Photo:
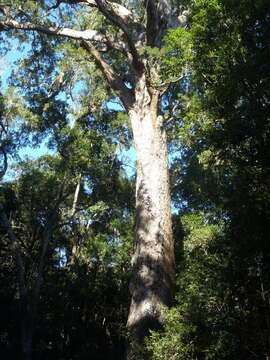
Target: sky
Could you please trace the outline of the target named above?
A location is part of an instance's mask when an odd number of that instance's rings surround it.
[[[14,40],[11,47],[10,51],[4,56],[0,57],[0,65],[1,87],[1,91],[5,91],[8,86],[8,80],[13,70],[16,70],[16,62],[26,56],[27,50],[27,45],[24,50],[17,51],[18,41]],[[32,159],[36,159],[43,155],[48,154],[53,154],[54,152],[47,147],[46,144],[47,140],[46,139],[39,145],[41,146],[33,148],[29,146],[24,148],[19,151],[19,156],[23,159],[28,158]],[[133,176],[135,169],[135,153],[134,148],[130,148],[132,149],[118,151],[118,155],[120,159],[124,164],[124,168],[128,177]],[[9,170],[6,175],[4,179],[7,180],[11,180],[15,173]],[[108,104],[110,109],[119,110],[113,102],[112,104]],[[13,160],[9,159],[9,164],[12,165],[12,161]],[[72,118],[71,120],[71,127],[72,125]],[[76,94],[76,88],[75,90],[75,96]]]
[[[18,42],[17,40],[13,40],[11,50],[4,56],[0,58],[0,73],[2,85],[1,90],[4,91],[8,86],[8,79],[12,71],[16,69],[16,62],[26,56],[27,50],[27,44],[24,50],[17,51]],[[128,150],[118,150],[118,156],[123,163],[123,167],[125,170],[128,177],[133,176],[135,171],[135,165],[136,157],[134,147],[132,147]],[[33,148],[28,146],[24,148],[19,151],[19,155],[22,159],[28,157],[28,158],[35,159],[45,154],[51,154],[55,153],[46,146],[46,139],[37,147]],[[107,106],[113,110],[121,110],[117,104],[113,103],[109,103]],[[180,154],[175,154],[170,157],[170,163],[173,159],[173,157],[178,157]],[[80,88],[74,90],[74,95],[81,90]],[[71,107],[76,107],[76,104],[71,103]],[[71,119],[71,127],[72,125],[72,117]]]
[[[18,41],[14,40],[11,48],[5,56],[0,57],[0,65],[1,87],[1,91],[5,91],[8,87],[8,79],[11,75],[12,71],[16,69],[16,62],[21,59],[26,55],[27,48],[23,51],[17,51]],[[19,151],[19,156],[23,159],[27,157],[32,159],[36,159],[41,156],[45,154],[52,154],[51,150],[46,147],[46,140],[39,145],[41,146],[34,148],[28,146],[24,148]],[[15,160],[9,159],[9,168],[4,180],[12,180],[14,173],[11,168]]]

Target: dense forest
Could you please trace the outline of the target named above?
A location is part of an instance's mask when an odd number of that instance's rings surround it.
[[[45,360],[270,360],[270,4],[267,0],[0,0],[0,181],[0,359]]]

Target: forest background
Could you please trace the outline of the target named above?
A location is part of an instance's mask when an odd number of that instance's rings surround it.
[[[0,133],[1,169],[0,218],[1,222],[0,265],[0,356],[4,359],[121,359],[125,357],[129,336],[126,327],[130,303],[131,258],[135,226],[135,171],[126,171],[129,166],[122,154],[133,146],[131,125],[117,89],[108,86],[97,60],[87,53],[87,46],[68,38],[64,41],[37,31],[24,32],[9,28],[5,22],[9,15],[23,22],[42,21],[48,26],[55,21],[55,11],[62,24],[75,24],[77,30],[85,30],[90,25],[98,31],[104,28],[115,36],[115,28],[105,19],[81,1],[18,1],[13,4],[3,1],[0,5],[1,54],[6,55],[16,40],[23,55],[0,94]],[[270,280],[269,276],[270,174],[269,135],[270,119],[270,8],[267,0],[248,1],[198,0],[173,2],[172,10],[188,16],[181,26],[167,30],[159,46],[143,45],[139,52],[147,64],[152,88],[160,93],[159,113],[164,119],[162,126],[166,130],[170,157],[170,178],[173,214],[173,231],[175,242],[176,279],[172,307],[163,310],[162,329],[150,326],[136,359],[235,360],[270,359]],[[97,49],[118,74],[127,72],[121,55],[115,49],[107,56],[111,43]],[[117,1],[131,10],[140,24],[147,20],[143,1]],[[43,141],[51,152],[36,159],[19,158],[25,147],[37,148]],[[133,85],[128,76],[123,80],[128,89]],[[12,168],[12,174],[4,178],[8,166]]]

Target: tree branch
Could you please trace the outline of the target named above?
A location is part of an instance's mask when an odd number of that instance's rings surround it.
[[[165,32],[168,28],[171,21],[172,11],[171,0],[144,0],[145,5],[147,13],[147,41],[148,45],[153,46],[159,46],[162,39],[165,34]]]
[[[74,217],[76,212],[78,201],[79,194],[81,185],[81,181],[82,175],[80,172],[78,179],[78,180],[75,191],[74,196],[72,207],[70,214],[70,215],[72,219],[73,221],[74,219]]]
[[[0,172],[0,181],[3,178],[6,172],[8,167],[7,154],[4,148],[2,147],[1,146],[0,150],[2,153],[4,158],[3,163],[3,168]]]
[[[127,22],[135,22],[131,11],[122,5],[118,3],[109,1],[89,0],[58,0],[55,6],[51,7],[51,9],[56,8],[62,3],[71,4],[85,4],[91,7],[101,8],[99,7],[103,5],[105,9],[106,7],[109,11],[113,11],[114,15],[118,17],[123,21]]]
[[[112,17],[109,19],[112,21],[116,21],[120,24],[121,23],[125,26],[126,23],[135,23],[133,16],[131,11],[122,5],[115,2],[113,2],[105,0],[96,0],[96,6],[103,12],[106,17],[108,16]],[[114,18],[116,19],[113,19],[112,14],[109,14],[108,11],[113,13]]]
[[[134,100],[134,96],[132,90],[127,87],[126,86],[122,78],[116,74],[109,64],[104,60],[98,50],[91,43],[86,41],[82,41],[82,47],[88,51],[94,58],[96,63],[103,73],[113,90],[118,91],[121,101],[127,110],[132,104]]]
[[[131,11],[119,4],[105,0],[96,0],[96,6],[105,17],[113,24],[123,31],[133,59],[136,66],[140,66],[139,58],[135,44],[136,38],[134,42],[132,31],[131,28],[132,23],[136,24],[132,16]],[[140,34],[136,32],[136,36],[138,39]]]
[[[103,14],[107,17],[109,15],[106,10],[113,12],[115,17],[118,17],[122,21],[124,22],[135,23],[133,16],[131,11],[122,5],[115,2],[108,1],[90,0],[57,0],[56,5],[53,6],[49,8],[49,10],[58,8],[62,2],[63,3],[72,5],[76,5],[85,4],[91,7],[99,8]]]
[[[8,11],[4,6],[0,5],[0,12],[5,16],[9,18],[11,18],[11,16],[9,12]]]
[[[37,24],[30,22],[25,22],[21,23],[9,18],[8,19],[0,21],[0,31],[7,31],[13,29],[24,30],[28,31],[32,30],[41,32],[49,35],[66,37],[77,40],[94,41],[102,43],[107,45],[115,49],[126,53],[128,49],[126,45],[123,41],[119,41],[111,36],[111,38],[95,30],[90,30],[92,29],[81,31],[63,27],[49,27]]]
[[[12,18],[6,8],[0,5],[0,11],[6,16],[6,20],[0,20],[0,31],[7,31],[13,29],[38,31],[49,35],[66,37],[77,40],[94,41],[102,43],[113,49],[123,52],[132,58],[134,65],[139,66],[139,58],[135,44],[140,37],[138,30],[136,33],[135,39],[132,38],[132,29],[130,32],[130,25],[135,24],[131,11],[119,4],[105,0],[58,0],[56,5],[52,6],[49,10],[57,8],[61,3],[74,4],[81,4],[83,3],[92,7],[96,7],[109,21],[123,31],[125,37],[125,41],[121,40],[114,36],[108,36],[100,32],[91,29],[82,31],[63,27],[54,27],[41,25],[30,22],[32,21],[24,22],[19,22]]]

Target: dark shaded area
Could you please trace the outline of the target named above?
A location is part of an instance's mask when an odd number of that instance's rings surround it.
[[[85,209],[85,202],[96,205],[102,192],[109,204],[113,196],[114,202],[110,207],[103,203],[100,211],[96,211],[96,215],[90,229],[85,222],[75,217],[71,219],[68,213],[61,214],[54,201],[61,178],[61,172],[55,173],[55,158],[43,159],[41,163],[28,163],[18,180],[1,187],[0,197],[21,252],[27,290],[27,295],[23,299],[18,287],[17,263],[12,244],[6,233],[6,229],[0,223],[0,359],[27,359],[22,353],[21,329],[24,325],[26,335],[33,327],[33,343],[32,360],[55,359],[122,359],[125,349],[125,326],[130,300],[128,287],[130,276],[130,242],[133,225],[130,186],[130,181],[121,178],[109,168],[111,176],[99,182],[94,178],[91,196],[86,192],[81,191],[78,202],[80,209]],[[52,209],[58,214],[44,260],[43,280],[36,305],[33,296],[43,241],[42,235],[46,224],[46,220]],[[60,208],[70,208],[73,202],[74,184],[66,186]],[[76,256],[73,251],[75,244],[77,249]],[[87,217],[93,216],[89,211]],[[35,305],[37,312],[33,312]]]
[[[77,266],[70,269],[49,270],[45,277],[45,283],[41,296],[33,342],[33,359],[43,360],[48,359],[90,359],[119,359],[123,356],[125,344],[124,331],[123,325],[126,319],[129,302],[127,295],[128,287],[128,281],[119,288],[119,279],[114,273],[112,269],[101,273],[97,266],[89,269],[85,266]],[[1,278],[1,301],[0,305],[1,323],[0,330],[1,338],[0,355],[1,359],[21,359],[20,334],[19,325],[21,321],[20,317],[19,302],[14,299],[15,292],[5,293],[9,286],[10,281],[16,282],[10,272],[4,275],[5,279]]]

